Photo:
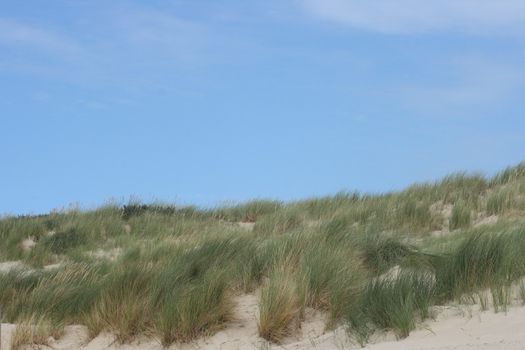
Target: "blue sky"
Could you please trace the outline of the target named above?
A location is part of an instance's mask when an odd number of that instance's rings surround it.
[[[38,213],[75,203],[89,208],[112,198],[125,201],[131,196],[186,204],[211,205],[254,198],[296,199],[348,190],[379,192],[400,189],[415,181],[433,180],[456,170],[481,171],[487,174],[525,159],[525,3],[521,0],[426,0],[363,0],[169,1],[25,0],[0,3],[0,118],[1,124],[0,213]]]

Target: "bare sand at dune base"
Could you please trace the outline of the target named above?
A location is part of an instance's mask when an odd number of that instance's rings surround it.
[[[391,332],[375,336],[371,343],[363,349],[378,350],[498,350],[502,349],[509,350],[525,349],[525,307],[513,306],[506,312],[495,313],[491,311],[480,312],[478,304],[471,306],[449,306],[436,308],[437,318],[421,325],[405,339],[397,341]],[[257,335],[257,320],[258,312],[256,295],[244,295],[236,298],[234,319],[222,330],[209,337],[204,337],[192,343],[186,344],[174,344],[169,349],[185,350],[196,349],[210,350],[215,349],[229,350],[258,349],[319,349],[323,350],[340,349],[361,349],[360,345],[349,339],[342,328],[325,332],[323,315],[312,310],[308,310],[306,319],[293,337],[289,337],[280,345],[270,345]],[[159,350],[164,349],[157,340],[144,338],[137,340],[131,344],[120,345],[116,344],[112,335],[105,333],[89,341],[85,326],[67,326],[63,337],[59,341],[50,340],[50,346],[40,346],[41,349],[69,350],[74,349],[92,350],[99,349],[143,350]],[[2,349],[9,350],[10,337],[16,326],[12,324],[2,324]],[[29,346],[26,349],[35,349]]]

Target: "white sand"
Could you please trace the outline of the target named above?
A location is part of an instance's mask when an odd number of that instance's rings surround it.
[[[492,216],[485,217],[481,217],[479,218],[475,221],[473,226],[476,228],[479,227],[486,225],[493,225],[497,223],[499,218],[498,217],[497,215],[490,215]]]
[[[10,270],[22,268],[24,267],[24,264],[20,261],[6,261],[4,262],[0,262],[0,272],[9,272]]]
[[[237,226],[248,231],[253,231],[255,224],[254,222],[239,222],[238,221]]]
[[[450,312],[443,312],[435,322],[428,323],[429,330],[419,330],[414,332],[406,339],[401,341],[380,343],[368,347],[368,349],[379,350],[414,350],[419,349],[424,350],[437,349],[442,350],[449,349],[468,350],[472,349],[495,350],[525,349],[525,335],[523,331],[525,323],[525,308],[517,307],[510,309],[508,313],[495,313],[491,311],[476,313],[470,318],[465,318]]]
[[[92,251],[88,252],[88,255],[97,259],[109,259],[107,260],[113,261],[117,259],[122,253],[122,248],[116,247],[118,248],[114,248],[107,250],[99,249],[95,251]]]
[[[23,252],[27,252],[34,248],[34,247],[36,244],[32,237],[29,237],[22,241],[22,249],[25,251]]]
[[[374,342],[363,349],[376,350],[493,350],[512,350],[525,349],[525,307],[514,306],[507,313],[479,312],[475,304],[472,308],[440,307],[437,319],[421,326],[406,339],[397,341],[391,332],[375,338]],[[262,339],[257,336],[257,298],[253,295],[245,295],[236,298],[235,319],[222,330],[210,337],[202,338],[192,344],[174,344],[170,349],[179,350],[202,349],[206,350],[219,349],[225,350],[262,349],[319,349],[323,350],[360,349],[361,347],[348,339],[344,331],[340,329],[323,334],[323,319],[321,314],[310,311],[298,334],[285,340],[284,345],[280,346],[276,345],[270,346]],[[110,334],[102,334],[88,343],[85,326],[68,326],[63,337],[49,347],[40,347],[44,349],[66,350],[73,349],[93,350],[102,349],[143,350],[159,350],[164,349],[157,340],[144,338],[138,340],[131,344],[117,345]],[[8,349],[9,336],[16,326],[8,324],[2,324],[2,349]]]
[[[525,333],[523,329],[525,322],[525,308],[521,307],[510,308],[508,313],[495,313],[491,311],[482,312],[475,312],[470,316],[465,315],[453,308],[443,310],[435,321],[428,322],[417,330],[412,332],[409,337],[403,340],[388,340],[368,345],[362,349],[377,350],[471,350],[477,349],[486,350],[525,350]],[[314,345],[309,340],[286,347],[286,349],[319,349],[323,350],[360,349],[358,345],[349,340],[342,330],[337,330],[317,339]],[[392,338],[392,334],[386,334],[385,338]]]
[[[10,261],[0,262],[0,272],[3,273],[9,272],[10,270],[19,269],[25,269],[23,270],[27,272],[25,273],[30,273],[36,271],[36,269],[31,269],[21,261],[20,260],[16,261]],[[43,266],[43,270],[48,270],[58,268],[62,266],[62,263],[54,263],[56,264],[52,264]]]

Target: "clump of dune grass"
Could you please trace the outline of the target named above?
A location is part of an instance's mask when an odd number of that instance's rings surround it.
[[[254,228],[254,232],[260,234],[281,234],[289,232],[301,226],[303,220],[300,214],[296,211],[290,210],[281,211],[263,216],[258,220],[256,222]]]
[[[282,341],[285,337],[291,334],[296,326],[299,314],[299,302],[297,297],[295,281],[285,267],[273,271],[269,278],[268,282],[262,287],[260,294],[259,307],[259,319],[258,328],[260,336],[270,341],[278,343]]]
[[[436,217],[431,213],[429,203],[425,201],[419,200],[416,197],[406,196],[399,199],[400,203],[396,206],[400,209],[395,212],[399,227],[413,228],[426,228],[430,229],[437,228]]]
[[[399,264],[404,260],[419,255],[419,252],[411,245],[401,241],[400,239],[389,235],[372,234],[368,234],[363,237],[358,237],[356,241],[357,246],[360,248],[362,258],[365,265],[372,271],[376,273],[382,272],[395,265]]]
[[[165,346],[212,333],[223,326],[231,316],[232,296],[238,293],[260,293],[259,332],[267,339],[277,342],[293,332],[308,306],[327,313],[327,328],[343,324],[363,343],[377,329],[393,329],[400,338],[406,336],[418,321],[431,316],[429,305],[446,303],[455,299],[476,301],[483,294],[482,308],[504,311],[510,302],[509,285],[525,277],[525,234],[523,223],[512,219],[525,215],[525,167],[522,163],[490,178],[477,174],[458,173],[434,182],[416,184],[402,191],[374,195],[351,192],[287,203],[270,200],[257,200],[210,209],[133,201],[126,204],[110,203],[92,211],[73,207],[41,215],[0,218],[0,255],[3,260],[21,260],[23,268],[0,274],[0,306],[5,320],[12,322],[34,317],[33,324],[41,319],[54,325],[85,324],[92,338],[102,331],[112,332],[119,343],[128,343],[140,335],[154,336]],[[495,214],[500,218],[500,224],[472,230],[473,218]],[[436,238],[432,231],[446,232],[446,218],[455,234]],[[253,231],[239,229],[237,222],[255,222]],[[121,253],[109,259],[93,253],[117,250]],[[29,238],[36,244],[28,249],[23,242]],[[50,270],[43,266],[56,263],[61,265]],[[453,208],[451,217],[446,216],[449,205]]]
[[[268,255],[265,248],[260,241],[249,237],[246,237],[239,241],[239,245],[235,252],[236,258],[231,261],[231,265],[232,289],[246,293],[252,293],[259,286],[260,286],[265,273],[271,263],[268,259]]]
[[[338,214],[326,221],[321,224],[320,230],[324,235],[327,241],[333,240],[338,241],[346,237],[351,234],[354,230],[353,226],[354,222],[351,218],[347,216],[342,214]]]
[[[299,276],[298,285],[304,288],[302,295],[304,305],[316,308],[326,308],[329,304],[329,299],[333,280],[342,277],[344,266],[338,252],[330,252],[325,246],[321,246],[320,249],[314,249],[310,250],[303,255],[299,268]]]
[[[525,306],[525,282],[522,280],[519,284],[519,296],[521,300],[523,306],[524,304]]]
[[[370,333],[377,329],[393,329],[399,338],[406,338],[415,327],[418,320],[422,320],[431,316],[430,307],[434,300],[434,280],[431,274],[408,270],[400,272],[397,276],[389,276],[385,278],[377,278],[372,280],[364,287],[358,300],[347,310],[347,320],[350,333],[359,337],[362,341],[367,339]]]
[[[471,223],[471,209],[462,202],[458,202],[453,206],[451,216],[449,220],[449,226],[451,230],[468,227]]]
[[[69,249],[77,247],[87,242],[87,237],[74,228],[70,228],[65,231],[58,232],[41,240],[40,243],[43,245],[53,253],[56,254],[61,254],[65,252]]]
[[[7,319],[12,321],[28,313],[47,317],[51,319],[66,322],[73,322],[78,320],[79,316],[91,306],[91,302],[96,298],[100,289],[99,280],[100,267],[83,264],[70,264],[61,269],[50,271],[15,270],[0,276],[0,280],[8,283],[0,288],[1,297],[0,302],[2,303],[4,315]]]
[[[151,282],[151,270],[145,266],[137,264],[118,267],[114,270],[110,272],[100,285],[99,293],[96,299],[92,301],[92,306],[85,314],[84,322],[88,327],[90,336],[93,337],[103,330],[111,331],[119,343],[123,343],[131,341],[139,334],[143,332],[147,329],[148,321],[148,315],[146,299],[149,286]]]
[[[11,337],[10,350],[18,350],[25,346],[37,346],[41,345],[50,346],[50,337],[56,339],[60,338],[63,332],[63,325],[56,323],[54,323],[42,317],[38,317],[34,315],[31,315],[18,320],[17,325]]]
[[[508,284],[525,275],[525,257],[523,253],[525,249],[525,232],[522,227],[508,231],[499,232],[483,231],[471,232],[451,254],[450,258],[445,260],[437,271],[438,292],[446,299],[456,297],[479,289]]]
[[[355,249],[343,244],[329,244],[321,241],[317,244],[307,247],[299,262],[297,274],[297,289],[302,307],[310,307],[329,312],[330,326],[338,322],[344,314],[345,304],[350,301],[357,293],[359,284],[364,280],[367,273],[363,267]]]
[[[525,176],[525,162],[521,162],[514,166],[508,167],[494,176],[490,181],[492,185],[503,185],[523,179]]]
[[[263,215],[268,215],[278,211],[284,206],[280,201],[259,199],[261,200],[253,200],[240,204],[218,208],[213,211],[213,216],[220,219],[235,222],[235,221],[246,222],[255,222]]]
[[[342,191],[332,196],[328,196],[317,198],[312,198],[290,204],[290,206],[294,209],[306,214],[304,215],[313,220],[318,220],[325,219],[332,216],[343,208],[346,209],[356,204],[361,199],[361,195],[357,192],[350,192]]]
[[[139,217],[145,214],[164,216],[182,218],[199,218],[203,219],[211,216],[209,212],[202,210],[200,210],[194,206],[182,206],[170,205],[161,203],[145,204],[137,200],[132,200],[121,207],[121,215],[123,220],[128,221],[135,217]]]
[[[509,286],[503,285],[493,285],[490,289],[494,311],[496,313],[500,311],[507,312],[509,304],[511,303],[510,294],[510,290]]]
[[[227,290],[227,280],[223,273],[215,270],[210,270],[201,277],[193,281],[184,288],[178,288],[166,293],[162,304],[153,306],[157,311],[154,323],[155,330],[164,346],[168,346],[176,341],[185,342],[218,328],[231,317],[232,307]]]
[[[493,193],[488,197],[486,206],[487,214],[492,215],[496,215],[501,214],[512,209],[515,205],[515,197],[512,192],[512,191],[506,188],[503,188]]]

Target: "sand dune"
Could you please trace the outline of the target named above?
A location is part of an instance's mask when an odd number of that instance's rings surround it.
[[[471,307],[443,307],[439,309],[437,319],[425,323],[404,340],[395,340],[393,334],[388,333],[380,335],[363,349],[376,350],[470,350],[476,349],[489,350],[516,350],[525,348],[525,333],[522,328],[525,323],[525,307],[512,307],[506,312],[495,313],[491,311],[479,312],[476,305]],[[323,350],[360,349],[361,347],[346,336],[344,330],[340,329],[322,334],[322,321],[319,314],[311,314],[296,337],[287,339],[283,345],[270,345],[258,337],[256,319],[257,305],[255,296],[247,295],[237,298],[236,319],[224,329],[210,337],[202,338],[194,343],[173,345],[168,349],[179,350],[201,349],[206,350],[219,349],[223,350],[244,349],[319,349]],[[52,341],[49,348],[43,345],[42,349],[53,349],[57,350],[76,349],[90,350],[105,349],[136,350],[160,350],[164,348],[154,339],[141,338],[132,344],[118,345],[110,334],[103,334],[88,342],[85,326],[68,326],[64,336],[58,341]],[[2,349],[9,349],[10,336],[16,327],[11,324],[2,324]]]
[[[428,350],[432,349],[441,350],[449,349],[466,350],[476,349],[491,350],[516,350],[525,348],[525,334],[522,329],[525,322],[525,308],[517,307],[511,309],[506,313],[495,313],[491,311],[483,312],[475,312],[467,318],[458,314],[458,310],[447,310],[438,316],[436,321],[427,323],[428,327],[427,331],[423,329],[413,332],[406,340],[395,342],[387,342],[371,345],[366,349],[377,350]]]

